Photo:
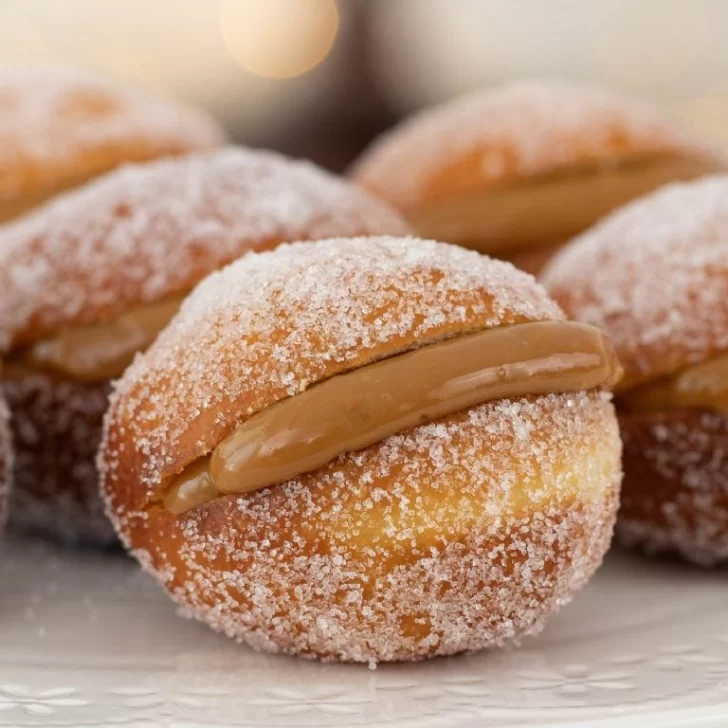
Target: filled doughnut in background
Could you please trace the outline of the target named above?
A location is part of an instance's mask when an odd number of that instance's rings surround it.
[[[205,154],[123,168],[61,197],[36,212],[0,229],[0,319],[7,358],[3,386],[12,411],[16,444],[16,484],[12,506],[12,523],[20,528],[41,531],[72,540],[107,542],[115,538],[99,500],[94,460],[111,379],[120,375],[136,353],[148,346],[173,315],[185,295],[206,275],[249,251],[271,248],[284,241],[341,235],[406,234],[408,227],[387,205],[315,166],[270,153],[233,148]]]
[[[62,191],[79,185],[126,162],[139,162],[167,156],[174,156],[219,146],[225,138],[221,128],[206,114],[171,101],[157,98],[140,89],[125,86],[120,82],[78,70],[49,68],[2,67],[0,71],[0,221],[16,217]]]
[[[366,662],[409,660],[484,648],[538,632],[549,615],[569,600],[597,568],[610,540],[618,499],[621,447],[609,389],[621,374],[607,338],[595,328],[569,322],[533,278],[506,264],[454,246],[416,239],[370,238],[295,244],[243,258],[205,280],[185,302],[172,323],[115,384],[98,461],[108,512],[126,546],[187,613],[256,648],[330,660]]]
[[[350,170],[354,181],[390,202],[404,214],[419,235],[459,244],[510,261],[535,274],[560,245],[613,209],[638,196],[671,181],[698,177],[728,167],[727,157],[646,104],[595,87],[560,81],[522,81],[491,90],[476,92],[434,108],[421,111],[375,141]]]
[[[687,184],[669,186],[617,212],[563,249],[544,272],[544,283],[570,317],[600,327],[610,335],[626,374],[616,393],[616,403],[624,444],[624,479],[617,533],[623,543],[652,552],[676,553],[693,562],[709,565],[728,561],[728,265],[728,176],[718,176]]]

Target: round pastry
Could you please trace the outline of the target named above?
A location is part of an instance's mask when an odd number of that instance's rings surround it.
[[[451,242],[509,260],[531,272],[537,272],[560,245],[595,222],[606,213],[633,198],[670,181],[697,177],[728,166],[725,155],[706,145],[647,105],[597,88],[563,82],[527,81],[473,94],[415,115],[379,140],[364,153],[351,172],[354,181],[398,207],[420,235]]]
[[[624,443],[624,480],[617,532],[622,542],[648,551],[676,553],[693,562],[708,565],[728,561],[728,176],[719,176],[688,184],[670,186],[621,210],[563,249],[544,272],[545,285],[573,319],[601,327],[611,336],[626,373],[615,397]]]
[[[76,186],[125,162],[141,161],[216,147],[222,143],[224,136],[220,128],[205,114],[168,101],[152,97],[140,90],[126,87],[116,82],[74,70],[8,67],[0,69],[0,221],[16,217],[62,191]]]
[[[508,265],[453,246],[415,239],[373,238],[298,244],[243,258],[201,284],[153,346],[126,371],[113,394],[98,462],[108,511],[123,541],[188,614],[256,648],[331,660],[366,662],[409,660],[485,648],[532,633],[591,576],[609,544],[617,504],[621,447],[608,389],[619,372],[609,344],[600,330],[564,321],[562,313],[533,279]]]
[[[12,511],[13,524],[74,539],[103,542],[114,538],[100,503],[94,461],[111,378],[120,375],[138,350],[144,349],[169,320],[188,291],[204,276],[251,250],[271,248],[284,241],[342,235],[407,233],[406,225],[385,204],[316,167],[269,153],[231,149],[125,168],[58,198],[42,209],[0,229],[0,330],[7,352],[4,388],[13,413],[17,455],[16,482]]]

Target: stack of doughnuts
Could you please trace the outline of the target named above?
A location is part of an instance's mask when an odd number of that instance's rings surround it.
[[[101,510],[94,460],[111,379],[120,376],[135,354],[150,344],[172,316],[187,293],[206,275],[249,251],[271,248],[285,241],[312,239],[334,235],[406,234],[406,224],[383,203],[310,164],[292,161],[275,154],[239,149],[225,150],[124,168],[56,199],[36,212],[0,229],[0,309],[6,357],[4,389],[12,410],[16,447],[16,462],[12,520],[18,527],[55,534],[71,541],[109,542],[114,534]]]
[[[60,192],[79,185],[125,162],[138,162],[217,147],[224,141],[224,134],[217,124],[202,112],[150,96],[137,89],[75,70],[42,68],[2,68],[0,72],[0,221],[11,219],[42,203]]]
[[[508,265],[450,245],[413,239],[371,237],[294,244],[242,259],[200,284],[162,335],[124,374],[112,395],[99,462],[108,511],[125,544],[189,614],[256,648],[325,659],[364,662],[409,660],[479,649],[531,634],[591,576],[608,547],[617,505],[621,445],[608,390],[621,374],[608,340],[598,329],[569,322],[533,278]]]
[[[626,374],[615,395],[624,444],[624,479],[617,533],[623,543],[650,551],[675,553],[704,566],[728,561],[728,337],[728,176],[718,176],[688,184],[670,186],[624,208],[572,243],[553,259],[543,276],[545,284],[570,317],[599,327],[610,335]]]
[[[727,156],[641,102],[594,87],[558,81],[527,81],[468,95],[435,108],[422,111],[384,135],[366,150],[350,172],[354,181],[397,207],[420,235],[463,245],[510,261],[535,274],[558,247],[616,207],[667,182],[694,178],[728,167]]]

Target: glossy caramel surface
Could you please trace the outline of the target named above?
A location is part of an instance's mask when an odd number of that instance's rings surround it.
[[[485,331],[436,343],[347,372],[315,385],[300,394],[284,399],[242,423],[216,447],[210,456],[189,466],[170,486],[164,503],[171,512],[180,513],[219,494],[249,492],[285,481],[318,468],[343,453],[363,449],[394,434],[491,400],[614,386],[622,372],[610,344],[602,332],[587,325],[559,320],[515,325]]]

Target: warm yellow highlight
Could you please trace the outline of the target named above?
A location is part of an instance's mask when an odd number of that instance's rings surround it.
[[[328,55],[334,44],[339,26],[339,13],[335,0],[223,0],[220,4],[220,28],[225,45],[230,53],[244,69],[254,74],[269,78],[291,78],[302,75],[320,64]]]

